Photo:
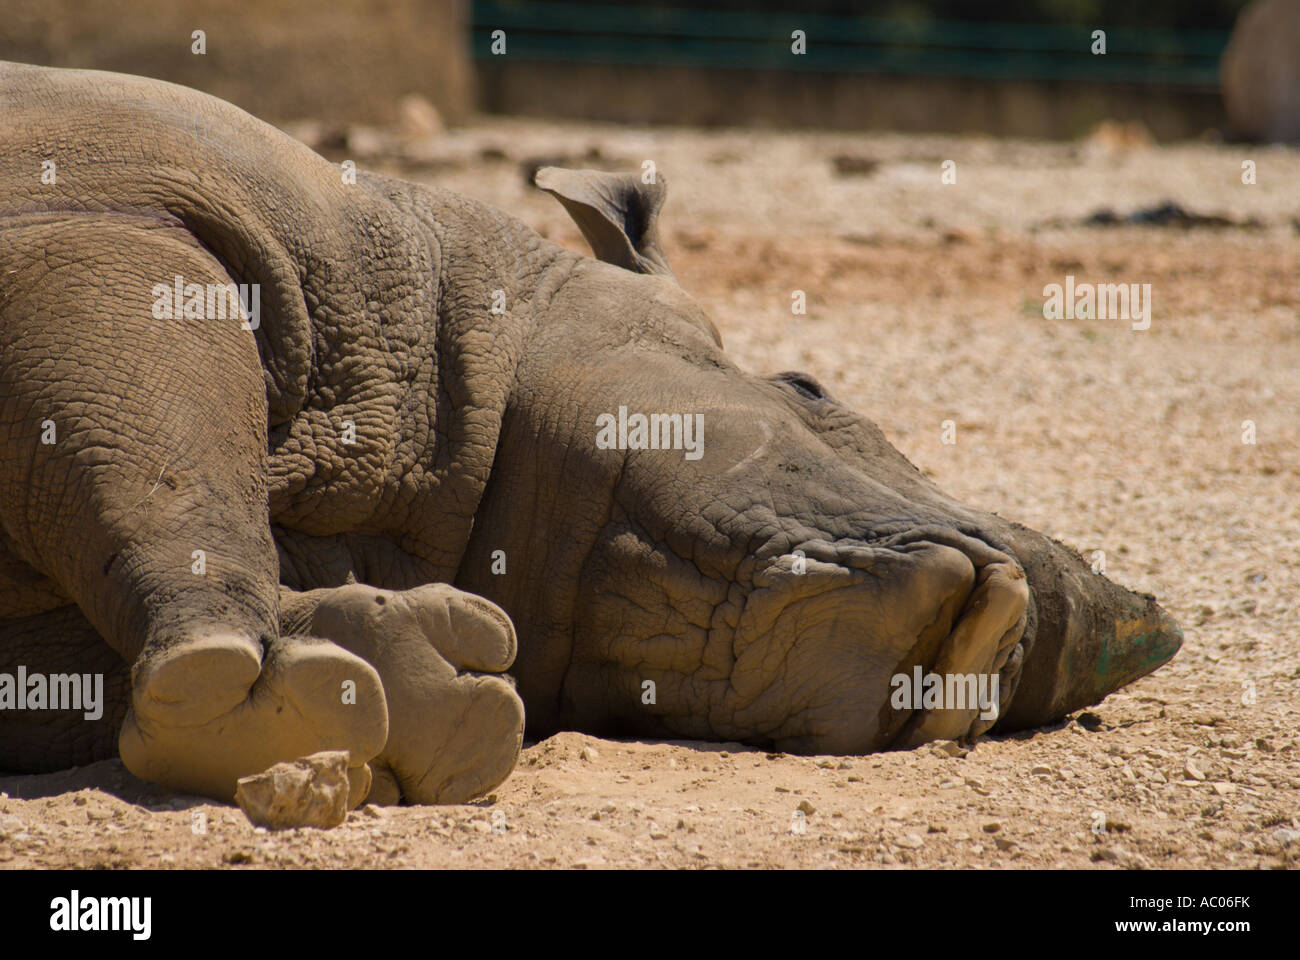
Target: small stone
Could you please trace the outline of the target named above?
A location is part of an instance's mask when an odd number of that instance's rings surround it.
[[[986,833],[995,833],[1001,830],[1001,823],[994,821],[983,824],[981,829]]]
[[[1278,827],[1274,832],[1274,836],[1280,845],[1287,846],[1296,841],[1300,841],[1300,830],[1295,830],[1282,827]]]
[[[1229,782],[1221,781],[1212,782],[1213,789],[1218,796],[1225,796],[1235,791],[1235,785]]]
[[[598,809],[597,811],[593,811],[589,818],[594,821],[600,821],[602,817],[601,813]]]
[[[587,762],[592,762],[599,758],[599,753],[594,747],[584,746],[580,752],[580,759]]]
[[[1031,767],[1030,774],[1036,776],[1052,776],[1055,772],[1052,767],[1042,764]]]
[[[775,786],[774,788],[775,792],[789,793],[791,789],[781,786]]]
[[[945,758],[960,758],[965,756],[969,751],[961,745],[954,741],[950,740],[943,740],[932,743],[932,753],[937,756]]]
[[[1115,858],[1119,865],[1125,869],[1132,870],[1143,870],[1150,869],[1150,862],[1140,854],[1119,847],[1115,852]]]
[[[852,769],[852,765],[849,761],[841,760],[837,765],[836,769],[843,770],[847,770]]]
[[[481,834],[488,834],[492,832],[491,824],[487,821],[483,819],[475,819],[471,821],[472,829]]]
[[[360,812],[367,817],[374,819],[382,819],[388,816],[386,812],[380,808],[372,804],[366,804]]]
[[[347,772],[348,753],[344,751],[324,751],[295,761],[276,764],[261,773],[238,779],[235,800],[253,824],[276,829],[303,827],[331,828],[342,824],[346,818],[349,783]]]
[[[920,849],[924,844],[924,840],[921,835],[914,833],[909,833],[894,839],[894,845],[909,849]]]
[[[1184,770],[1185,774],[1190,778],[1198,781],[1202,781],[1206,780],[1206,776],[1192,760],[1188,759],[1185,763]]]
[[[657,824],[652,822],[650,825],[649,835],[652,840],[659,840],[668,838],[668,833],[661,827]]]
[[[1016,842],[1004,836],[999,836],[994,839],[996,847],[1000,850],[1005,852],[1013,849],[1016,845]]]
[[[830,769],[834,768],[834,761],[830,759],[824,758],[816,762],[816,767],[823,769]]]
[[[811,815],[815,813],[815,809],[807,799],[802,799],[796,809],[807,815]]]
[[[76,794],[73,798],[74,804],[78,806],[85,806],[88,802],[88,797],[83,794]]]

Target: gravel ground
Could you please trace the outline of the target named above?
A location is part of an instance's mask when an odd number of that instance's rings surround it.
[[[1075,719],[1018,737],[864,757],[791,757],[729,744],[606,741],[570,732],[527,747],[517,772],[487,800],[449,808],[362,808],[334,831],[255,831],[236,808],[157,792],[111,762],[49,776],[0,778],[0,867],[532,866],[807,867],[855,866],[1292,868],[1300,862],[1300,624],[1295,544],[1300,541],[1300,290],[1296,287],[1300,152],[1267,146],[1121,146],[1104,137],[1070,145],[916,136],[650,130],[495,120],[434,139],[355,129],[333,159],[356,156],[358,164],[472,194],[517,214],[550,237],[581,249],[584,243],[555,202],[526,186],[526,172],[539,161],[633,171],[650,159],[671,184],[662,231],[678,280],[711,311],[733,358],[755,372],[802,368],[875,421],[912,461],[957,498],[1029,524],[1103,561],[1112,580],[1156,594],[1185,627],[1185,646],[1174,662]],[[1076,280],[1151,284],[1151,329],[1135,331],[1127,320],[1045,320],[1043,287]],[[1104,207],[1123,215],[1168,201],[1231,222],[1225,227],[1085,226],[1083,220]],[[791,316],[794,290],[806,292],[807,315]],[[1254,162],[1257,184],[1242,184],[1242,161]],[[956,183],[941,183],[943,162],[955,163]],[[951,420],[956,443],[943,443],[943,422]]]

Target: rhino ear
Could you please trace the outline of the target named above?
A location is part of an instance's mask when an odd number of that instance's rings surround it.
[[[541,167],[534,176],[534,185],[556,197],[577,224],[598,259],[638,272],[674,278],[658,239],[657,216],[666,196],[666,185],[661,177],[656,177],[656,182],[647,184],[636,174],[618,174],[587,170],[572,170],[555,167]]]

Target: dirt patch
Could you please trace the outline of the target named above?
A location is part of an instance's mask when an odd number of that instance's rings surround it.
[[[111,762],[49,776],[0,779],[0,865],[8,867],[525,866],[801,867],[830,866],[1295,867],[1300,860],[1300,584],[1294,550],[1300,539],[1300,295],[1294,226],[1300,154],[1292,150],[1198,146],[1120,150],[954,138],[658,131],[498,122],[454,133],[424,148],[427,166],[392,156],[384,168],[485,198],[577,249],[583,243],[556,203],[525,186],[519,169],[536,157],[592,155],[628,171],[651,159],[671,182],[663,232],[678,280],[710,310],[734,359],[755,373],[806,368],[844,402],[871,416],[907,456],[955,497],[1038,528],[1093,557],[1100,551],[1112,580],[1154,593],[1185,627],[1185,647],[1171,664],[1069,723],[963,750],[937,747],[864,757],[790,757],[730,744],[607,741],[569,732],[528,747],[515,774],[488,800],[449,808],[363,808],[335,831],[258,832],[236,808],[158,792]],[[1069,275],[1091,282],[1152,284],[1152,326],[1137,332],[1124,320],[1045,320],[1043,287]],[[1048,220],[1078,223],[1096,208],[1142,209],[1167,200],[1259,223],[1252,231],[1136,227],[1035,229]],[[871,175],[837,175],[834,156],[872,157]],[[1258,184],[1240,183],[1241,160],[1258,160]],[[791,315],[792,291],[806,291],[808,314]],[[941,163],[956,160],[957,183],[941,184]],[[943,444],[943,421],[954,421],[957,443]]]

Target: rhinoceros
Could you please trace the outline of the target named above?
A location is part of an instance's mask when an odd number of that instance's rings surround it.
[[[947,497],[890,444],[879,429],[802,372],[752,376],[729,361],[713,321],[676,282],[657,235],[663,179],[547,168],[536,179],[572,213],[595,257],[556,245],[512,217],[465,196],[339,166],[227,103],[179,86],[125,75],[0,63],[0,768],[38,772],[118,755],[132,773],[171,789],[230,801],[239,778],[319,750],[348,751],[350,802],[457,802],[493,788],[512,772],[525,733],[536,739],[567,728],[604,736],[730,741],[803,754],[855,754],[1042,726],[1092,703],[1171,659],[1182,633],[1152,598],[1116,586],[1055,540]]]

